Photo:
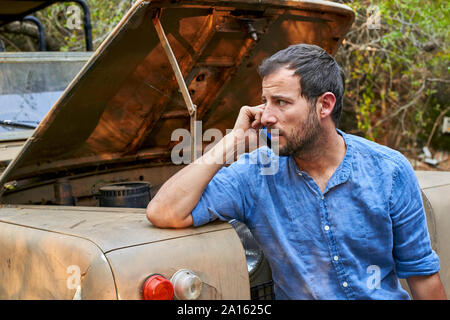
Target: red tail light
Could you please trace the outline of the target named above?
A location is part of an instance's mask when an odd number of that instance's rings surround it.
[[[145,280],[142,291],[144,300],[172,300],[174,293],[174,288],[171,282],[165,278],[161,275],[152,275]]]

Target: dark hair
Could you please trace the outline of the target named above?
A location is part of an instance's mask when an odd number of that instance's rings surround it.
[[[343,96],[345,88],[345,76],[343,70],[331,55],[321,48],[315,45],[303,44],[292,45],[287,48],[276,53],[263,61],[259,67],[259,73],[262,78],[272,73],[282,67],[295,70],[295,74],[300,77],[300,84],[302,96],[306,98],[313,108],[319,96],[326,92],[332,92],[336,98],[336,102],[331,116],[337,128],[339,121],[343,103]]]

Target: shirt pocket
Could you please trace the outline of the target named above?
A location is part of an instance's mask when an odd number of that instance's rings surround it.
[[[322,231],[321,214],[319,208],[312,205],[299,205],[293,204],[286,209],[291,223],[286,227],[288,239],[300,246],[303,252],[312,252],[317,249],[326,250],[326,239],[325,239]]]
[[[346,206],[347,207],[337,210],[331,207],[328,211],[329,223],[330,223],[329,230],[332,234],[335,243],[338,249],[341,248],[340,251],[345,251],[358,259],[367,260],[374,253],[370,250],[370,244],[369,239],[372,238],[371,233],[377,230],[371,230],[367,217],[367,213],[356,207]]]

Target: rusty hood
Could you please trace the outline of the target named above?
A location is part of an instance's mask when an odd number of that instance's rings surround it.
[[[285,1],[273,0],[207,1],[138,1],[123,18],[69,85],[3,173],[0,180],[2,186],[11,181],[37,179],[45,176],[66,175],[73,171],[88,171],[102,165],[129,165],[138,161],[161,163],[170,162],[170,151],[177,142],[171,141],[171,133],[178,128],[190,128],[190,117],[172,69],[155,28],[154,18],[158,17],[183,76],[192,101],[197,107],[197,120],[202,121],[203,129],[216,128],[222,131],[232,127],[241,106],[260,104],[261,82],[256,68],[264,58],[292,44],[299,42],[317,44],[333,55],[353,22],[354,14],[347,6],[325,1]]]

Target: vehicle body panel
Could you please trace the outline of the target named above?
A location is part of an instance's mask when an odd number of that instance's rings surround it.
[[[74,265],[79,271],[80,278],[82,281],[87,272],[92,279],[92,281],[84,280],[87,285],[85,291],[89,293],[86,298],[90,296],[96,299],[114,299],[116,295],[115,286],[110,267],[99,248],[89,240],[55,232],[51,232],[14,223],[5,223],[1,220],[0,225],[1,258],[0,263],[0,299],[74,299],[76,292],[76,287],[73,283],[72,274],[67,271],[76,272],[76,270],[67,269]]]
[[[217,222],[202,227],[173,230],[155,228],[148,223],[144,209],[102,208],[43,206],[19,206],[2,206],[0,212],[0,235],[2,246],[0,253],[0,298],[8,299],[141,299],[141,288],[146,277],[156,273],[165,275],[169,279],[178,269],[190,269],[199,275],[204,283],[204,287],[199,299],[249,299],[250,293],[249,278],[242,245],[234,230],[229,224]],[[76,276],[74,268],[79,268],[81,277],[79,293],[73,283]]]
[[[238,300],[250,298],[250,287],[249,278],[242,246],[233,229],[227,229],[217,232],[207,232],[199,234],[194,237],[174,238],[166,241],[112,251],[106,254],[114,270],[117,288],[120,299],[140,299],[141,295],[140,291],[136,289],[136,283],[143,283],[147,276],[154,273],[172,276],[177,270],[184,269],[191,270],[204,281],[202,291],[198,299],[223,299],[228,300],[233,299]]]
[[[440,274],[441,280],[448,295],[450,292],[450,234],[448,231],[450,227],[450,172],[446,171],[415,171],[421,188],[424,205],[427,215],[426,215],[429,233],[432,246],[439,256],[441,265]]]

